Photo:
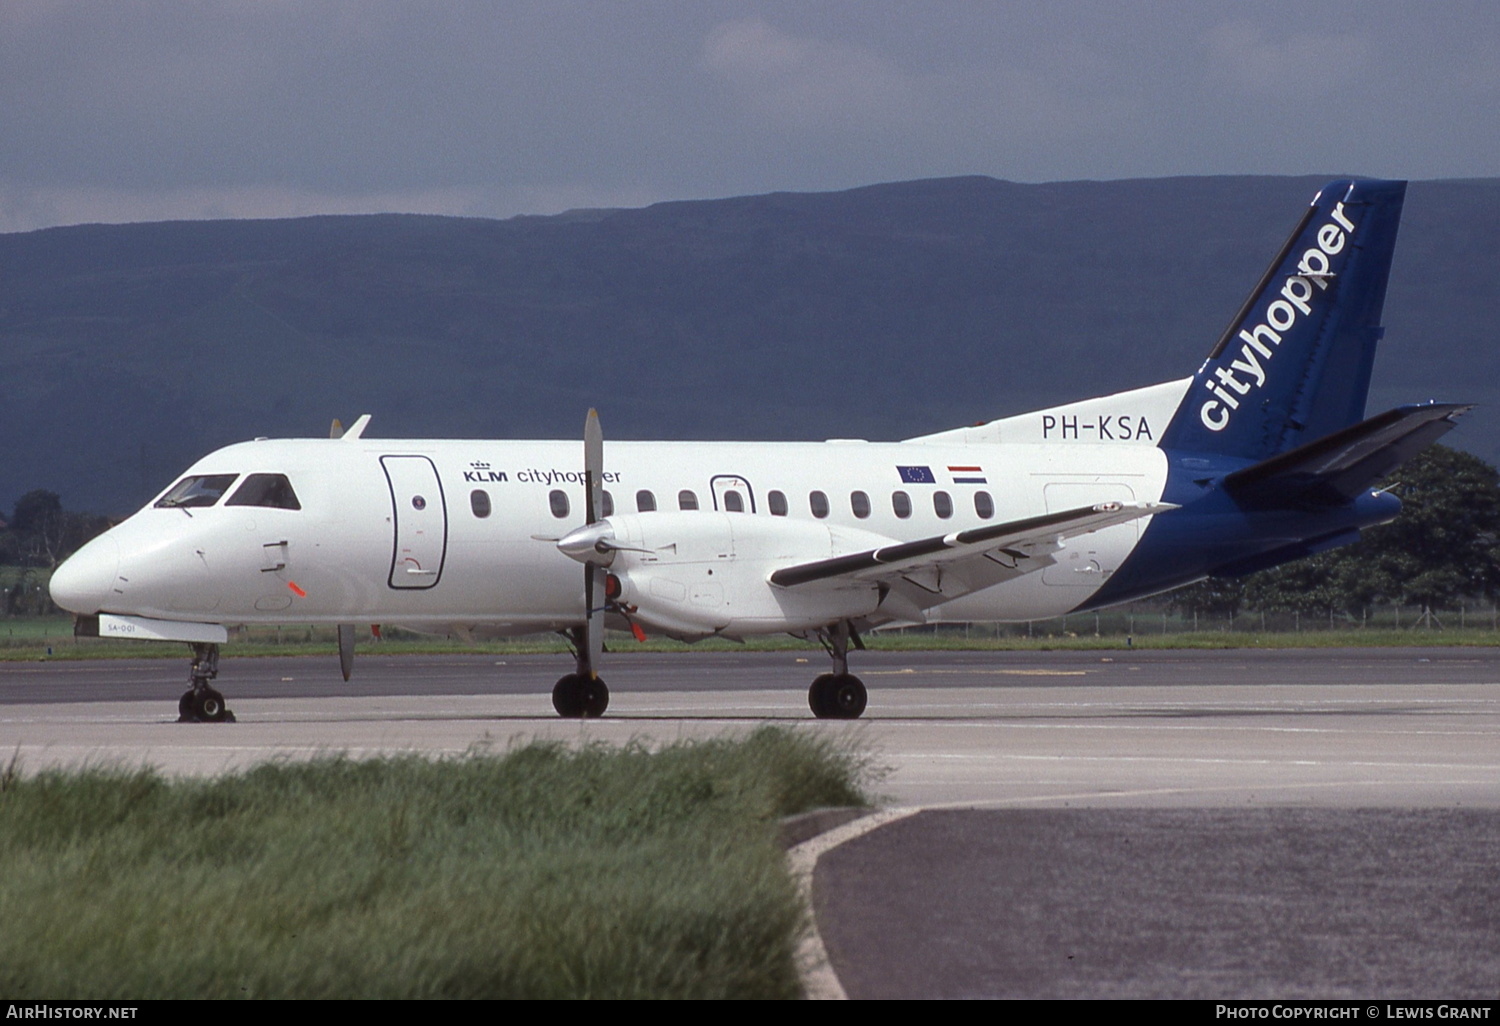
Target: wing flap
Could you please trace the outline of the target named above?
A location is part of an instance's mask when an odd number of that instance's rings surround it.
[[[1174,504],[1109,502],[907,542],[790,566],[775,570],[770,576],[771,584],[789,588],[831,580],[892,581],[902,577],[929,590],[929,581],[940,579],[920,572],[933,568],[961,570],[964,561],[988,559],[992,553],[1016,562],[1032,555],[1054,552],[1065,539],[1178,508]]]

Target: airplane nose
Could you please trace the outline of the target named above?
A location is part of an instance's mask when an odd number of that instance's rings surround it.
[[[100,611],[117,577],[121,551],[116,539],[106,534],[91,541],[69,558],[53,572],[49,586],[52,599],[59,606],[77,614],[92,614]]]

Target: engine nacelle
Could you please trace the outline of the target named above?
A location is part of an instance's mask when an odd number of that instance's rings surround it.
[[[772,585],[768,579],[774,570],[804,562],[871,549],[894,541],[876,533],[807,521],[742,514],[697,511],[617,515],[594,527],[607,530],[609,571],[620,580],[619,600],[641,624],[674,636],[699,637],[717,633],[732,635],[812,629],[872,613],[882,600],[878,586],[862,582],[835,582],[789,589]]]

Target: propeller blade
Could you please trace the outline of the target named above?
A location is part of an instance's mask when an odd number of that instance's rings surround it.
[[[337,439],[341,438],[344,432],[344,428],[339,418],[334,418],[331,424],[329,437],[332,439]]]
[[[603,437],[601,424],[596,410],[591,407],[586,420],[584,439],[584,454],[586,481],[586,524],[592,524],[598,521],[603,507]]]
[[[605,574],[600,564],[608,564],[614,556],[601,542],[612,533],[609,525],[600,523],[603,504],[603,434],[597,410],[590,408],[586,419],[584,436],[585,506],[585,524],[559,539],[558,546],[563,552],[584,563],[585,618],[578,651],[579,672],[591,680],[597,680],[597,670],[603,646],[605,593]]]
[[[340,666],[343,678],[347,682],[351,679],[355,650],[355,626],[347,624],[338,624],[337,631]]]

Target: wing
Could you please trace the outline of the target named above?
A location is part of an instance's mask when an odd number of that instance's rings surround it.
[[[770,583],[785,588],[836,586],[852,582],[879,583],[896,586],[920,608],[948,600],[1039,569],[1053,562],[1052,553],[1061,549],[1066,539],[1178,508],[1170,503],[1105,503],[1042,515],[785,567],[771,573]]]

